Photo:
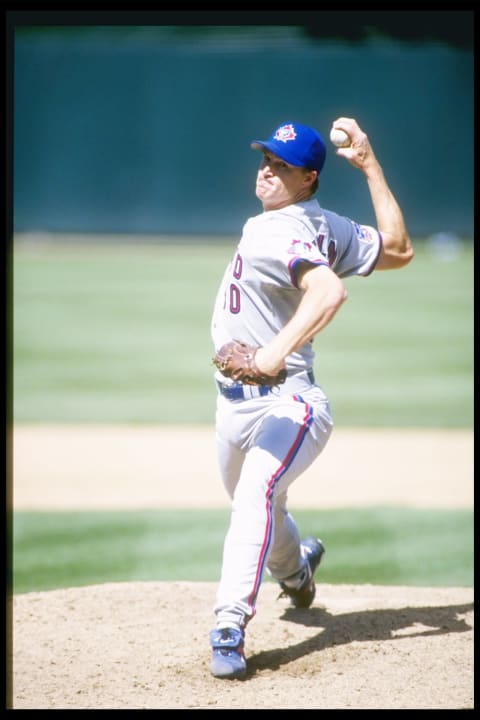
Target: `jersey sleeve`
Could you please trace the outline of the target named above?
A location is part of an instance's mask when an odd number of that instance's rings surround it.
[[[330,211],[324,211],[329,227],[329,232],[325,240],[327,244],[323,249],[329,259],[331,269],[340,277],[345,277],[355,275],[367,276],[373,271],[378,260],[382,245],[382,238],[380,232],[372,226],[360,224],[346,217],[340,216]]]
[[[255,259],[256,270],[264,276],[266,281],[284,286],[298,288],[297,279],[297,273],[301,264],[308,263],[313,266],[324,265],[329,265],[327,257],[323,254],[315,236],[301,223],[290,222],[286,223],[272,220],[267,232],[264,236],[263,246]]]

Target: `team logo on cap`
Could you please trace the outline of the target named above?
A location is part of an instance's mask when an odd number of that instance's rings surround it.
[[[290,140],[294,140],[296,138],[296,134],[294,128],[292,124],[288,124],[280,127],[275,132],[274,139],[285,143]]]

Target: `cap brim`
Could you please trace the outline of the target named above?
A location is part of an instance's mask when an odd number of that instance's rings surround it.
[[[285,162],[295,167],[302,167],[302,163],[298,161],[298,159],[290,155],[287,148],[281,143],[277,143],[270,141],[254,141],[250,144],[252,148],[258,150],[267,150]]]

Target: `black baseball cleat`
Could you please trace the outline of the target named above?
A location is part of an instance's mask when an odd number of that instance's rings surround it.
[[[307,560],[305,567],[299,577],[297,587],[292,587],[283,582],[279,582],[282,591],[279,597],[289,597],[291,605],[297,608],[309,608],[315,597],[316,589],[314,579],[315,572],[318,567],[325,552],[325,549],[321,541],[311,536],[309,536],[302,540],[300,545],[302,554]]]

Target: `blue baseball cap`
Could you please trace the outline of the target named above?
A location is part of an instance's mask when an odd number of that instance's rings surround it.
[[[312,128],[293,122],[281,124],[267,141],[252,141],[250,146],[254,149],[266,149],[291,165],[316,170],[319,174],[323,167],[326,156],[326,146],[321,136]]]

